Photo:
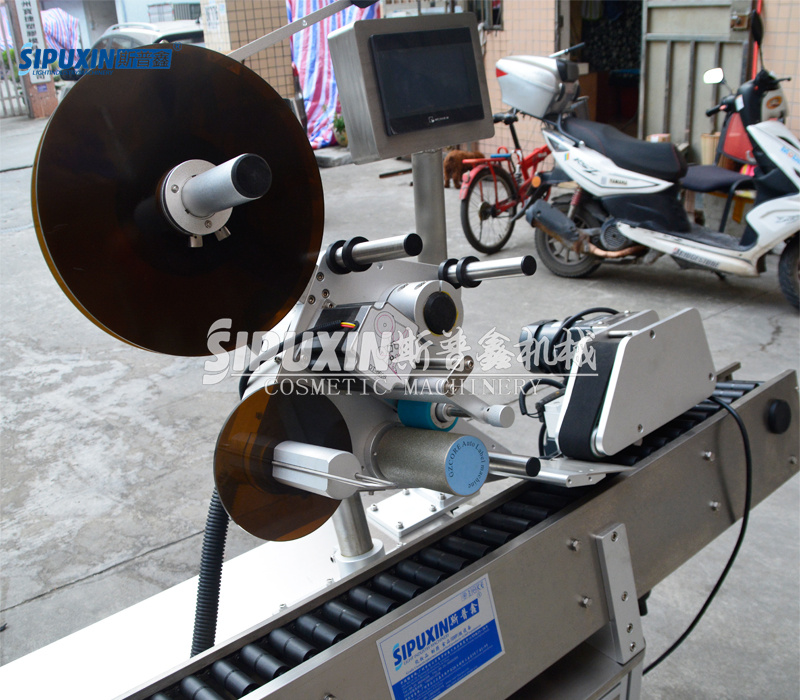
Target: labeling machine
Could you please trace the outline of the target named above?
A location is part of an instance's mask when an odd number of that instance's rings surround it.
[[[495,278],[535,274],[533,257],[485,260],[447,258],[440,148],[491,136],[493,126],[475,19],[469,14],[355,22],[329,38],[354,160],[361,163],[412,153],[417,234],[340,240],[320,252],[323,218],[321,179],[304,132],[276,92],[238,61],[297,30],[291,25],[227,56],[189,45],[174,53],[169,71],[119,71],[105,81],[82,78],[64,99],[44,133],[34,168],[34,216],[42,252],[64,292],[88,318],[116,338],[144,349],[181,356],[207,356],[212,332],[224,354],[257,332],[264,337],[240,383],[241,400],[222,427],[213,461],[216,490],[212,499],[191,659],[120,696],[134,700],[311,699],[564,698],[638,699],[646,654],[641,618],[649,591],[798,471],[798,390],[793,371],[761,383],[738,379],[733,368],[715,369],[699,313],[691,308],[669,316],[596,307],[564,319],[519,326],[524,369],[531,373],[509,404],[489,403],[471,389],[477,362],[452,342],[463,322],[465,297]],[[216,608],[222,552],[212,533],[223,539],[228,519],[265,541],[298,541],[332,519],[338,540],[339,581],[215,647]],[[493,436],[517,419],[532,420],[530,451],[518,455]],[[364,509],[360,493],[397,492]],[[390,552],[369,527],[399,544]],[[137,128],[146,103],[149,136]],[[329,13],[348,3],[340,0],[320,12]]]

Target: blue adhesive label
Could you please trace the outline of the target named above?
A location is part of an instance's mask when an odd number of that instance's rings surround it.
[[[488,452],[482,441],[475,437],[466,435],[459,438],[451,447],[446,458],[446,478],[453,494],[464,496],[471,495],[477,492],[486,480],[489,470],[489,461]]]
[[[379,652],[393,700],[435,700],[503,654],[504,650],[496,616],[488,575],[484,575],[455,594],[377,642]]]

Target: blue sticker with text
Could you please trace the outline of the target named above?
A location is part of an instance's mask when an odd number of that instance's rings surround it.
[[[504,653],[488,577],[486,574],[460,591],[377,642],[386,677],[394,700],[435,700]]]

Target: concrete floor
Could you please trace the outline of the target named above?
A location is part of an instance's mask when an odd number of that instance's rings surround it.
[[[203,359],[157,355],[122,344],[90,323],[62,294],[38,249],[30,211],[30,167],[44,122],[0,119],[0,295],[2,315],[2,574],[0,594],[0,663],[6,663],[196,574],[208,498],[212,488],[211,459],[219,429],[237,401],[236,380],[203,386]],[[750,533],[733,570],[703,622],[681,649],[644,680],[644,699],[783,699],[800,697],[800,560],[798,507],[800,481],[796,477],[753,511]],[[533,278],[488,282],[463,294],[467,337],[479,337],[493,326],[513,339],[521,325],[542,318],[562,318],[592,304],[658,311],[662,317],[691,305],[700,309],[717,367],[740,360],[740,378],[766,379],[787,368],[798,369],[798,315],[783,299],[776,281],[777,256],[770,256],[767,273],[758,279],[718,279],[711,274],[680,270],[663,258],[653,268],[605,267],[588,280],[556,279],[543,267]],[[326,207],[325,242],[358,234],[371,238],[414,231],[413,198],[409,175],[380,180],[377,174],[405,167],[395,161],[322,170]],[[654,590],[644,628],[651,660],[684,630],[720,573],[736,535],[729,531]],[[446,190],[449,254],[455,258],[474,253],[460,231],[458,191]],[[522,220],[502,256],[533,252],[531,230]],[[228,549],[229,557],[252,548],[260,542],[233,527]],[[530,441],[522,426],[515,426],[505,442],[523,452]]]

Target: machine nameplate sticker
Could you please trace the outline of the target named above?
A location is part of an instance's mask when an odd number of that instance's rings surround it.
[[[436,700],[504,653],[488,576],[484,575],[437,605],[378,641],[377,645],[393,700]]]

